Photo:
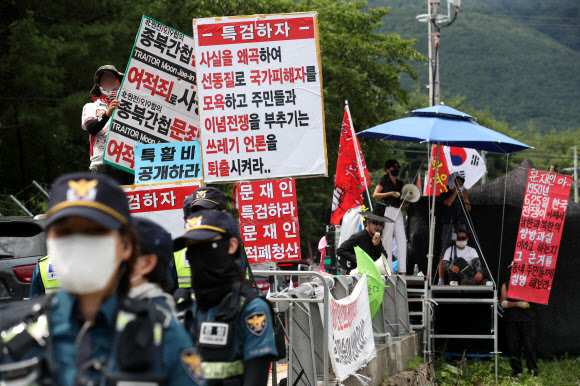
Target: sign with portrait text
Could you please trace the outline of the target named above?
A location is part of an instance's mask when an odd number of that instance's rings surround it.
[[[508,297],[547,305],[552,285],[568,203],[572,180],[570,176],[530,169],[525,194],[510,279]]]
[[[327,166],[321,72],[317,16],[315,12],[306,13],[196,19],[193,23],[200,109],[200,137],[202,142],[204,178],[206,183],[302,176],[327,176]]]

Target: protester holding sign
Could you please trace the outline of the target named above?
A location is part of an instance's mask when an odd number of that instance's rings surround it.
[[[536,377],[538,373],[536,354],[536,342],[535,319],[534,309],[529,302],[508,298],[507,294],[510,283],[509,276],[508,279],[501,287],[501,305],[504,310],[505,334],[505,345],[506,353],[509,357],[512,370],[515,377],[519,377],[522,373],[521,354],[523,346],[524,355],[528,369]]]
[[[386,224],[385,229],[382,235],[382,242],[387,253],[389,261],[392,261],[393,245],[393,235],[398,247],[398,270],[399,274],[406,274],[407,246],[407,239],[405,234],[405,230],[403,216],[400,212],[401,204],[405,207],[409,205],[408,203],[403,203],[399,200],[404,185],[402,181],[397,178],[400,170],[400,165],[396,160],[392,159],[385,162],[386,173],[381,179],[377,185],[373,194],[373,198],[382,200],[387,206],[383,214],[384,216],[394,220],[394,223]]]
[[[270,307],[265,300],[259,297],[257,290],[244,283],[244,272],[235,262],[241,252],[240,235],[237,222],[230,214],[214,210],[205,210],[194,213],[187,221],[189,226],[184,235],[174,240],[174,250],[180,250],[187,247],[186,256],[191,266],[193,291],[196,299],[190,310],[194,317],[190,326],[186,321],[186,327],[190,332],[202,359],[201,368],[208,385],[267,385],[270,361],[277,355]]]
[[[133,175],[105,164],[103,160],[103,155],[110,125],[110,119],[114,112],[119,106],[119,102],[116,98],[122,78],[124,74],[119,72],[113,65],[103,65],[97,70],[94,76],[94,83],[90,93],[93,99],[93,103],[88,103],[83,107],[82,118],[82,129],[86,131],[90,134],[90,171],[94,173],[99,173],[106,174],[114,178],[122,185],[133,184]]]

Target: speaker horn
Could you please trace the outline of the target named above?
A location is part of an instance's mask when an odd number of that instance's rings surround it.
[[[401,197],[406,201],[411,203],[415,203],[416,202],[420,199],[421,195],[419,188],[416,185],[412,184],[406,184],[402,189],[402,193]]]

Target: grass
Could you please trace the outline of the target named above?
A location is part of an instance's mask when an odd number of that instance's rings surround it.
[[[580,385],[580,358],[571,358],[567,356],[558,361],[539,361],[538,366],[539,376],[535,378],[525,370],[523,374],[520,378],[516,379],[510,376],[512,372],[507,358],[500,358],[498,361],[498,385]],[[487,360],[466,360],[463,365],[461,385],[474,385],[479,386],[495,384],[495,377],[494,362],[491,358]],[[460,360],[446,361],[438,356],[435,361],[435,372],[440,385],[455,385],[458,377]]]

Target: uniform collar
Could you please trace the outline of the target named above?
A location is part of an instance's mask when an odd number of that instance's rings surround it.
[[[80,312],[77,297],[61,289],[55,296],[56,304],[61,310],[63,316],[67,320],[71,320],[74,318],[84,321]],[[108,326],[114,326],[116,320],[118,297],[115,293],[106,299],[99,309],[95,318],[95,321],[104,320]]]

